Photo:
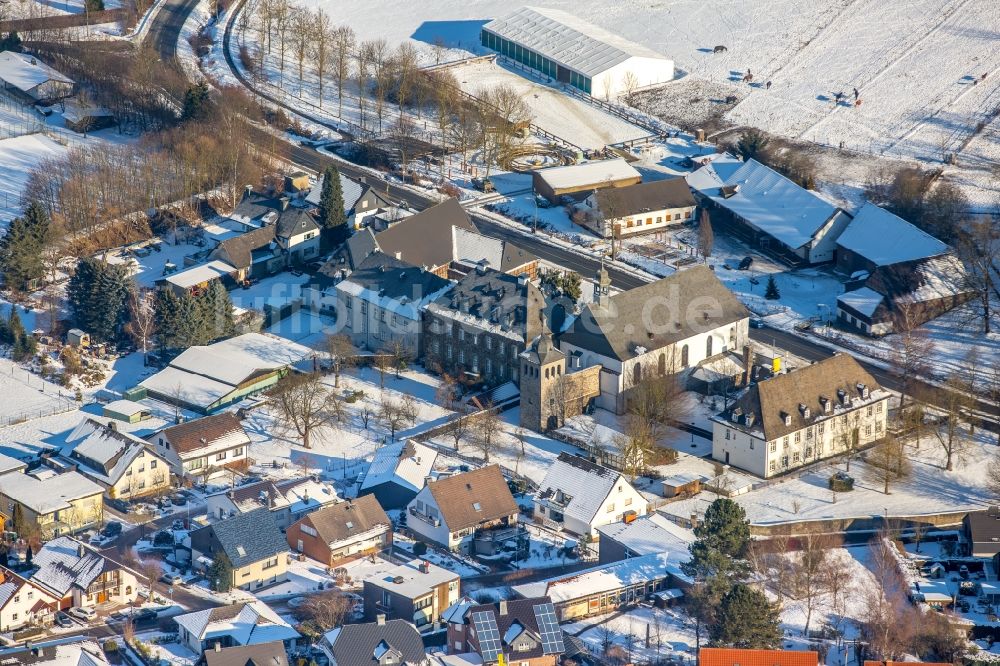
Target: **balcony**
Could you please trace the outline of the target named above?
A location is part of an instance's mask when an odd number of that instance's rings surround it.
[[[434,527],[440,527],[441,523],[440,519],[436,517],[432,517],[417,511],[415,507],[409,507],[409,513],[410,515]]]

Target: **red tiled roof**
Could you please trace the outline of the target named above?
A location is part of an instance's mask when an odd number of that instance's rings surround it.
[[[699,666],[818,666],[819,660],[818,653],[814,651],[766,650],[718,648],[701,648],[699,655]]]

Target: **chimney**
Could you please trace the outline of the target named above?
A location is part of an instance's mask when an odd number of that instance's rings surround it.
[[[426,560],[422,560],[418,566],[419,571],[424,574],[429,574],[429,562]]]
[[[244,191],[243,200],[247,199],[252,195],[253,191],[252,185],[246,185]]]
[[[115,422],[114,424],[114,421],[109,420],[107,424],[107,429],[112,432],[117,432],[117,426]]]
[[[384,626],[386,622],[386,615],[381,613],[376,615],[376,621],[377,625],[382,626]]]
[[[499,612],[500,616],[507,616],[508,612],[507,600],[500,600],[499,605]]]
[[[745,344],[742,351],[744,371],[741,384],[745,386],[749,384],[750,381],[754,358],[751,346],[749,344]]]
[[[85,556],[86,552],[84,545],[82,543],[78,543],[78,547],[77,552],[79,558],[83,558]]]
[[[218,653],[219,652],[221,652],[221,642],[219,641],[215,641],[214,646],[214,651]]]
[[[283,211],[287,210],[290,200],[288,196],[283,196],[279,198],[279,202],[280,210]]]
[[[524,274],[517,275],[517,283],[519,287],[523,287],[527,285],[528,281],[528,277]]]

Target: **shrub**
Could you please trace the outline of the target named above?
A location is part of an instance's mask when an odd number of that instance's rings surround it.
[[[428,549],[427,544],[421,541],[414,542],[413,550],[414,556],[422,556],[426,554]]]
[[[853,490],[854,478],[843,472],[837,472],[830,477],[829,482],[829,488],[835,492],[847,492]]]
[[[109,654],[118,652],[119,646],[116,640],[113,639],[109,639],[104,642],[103,647],[104,651]]]

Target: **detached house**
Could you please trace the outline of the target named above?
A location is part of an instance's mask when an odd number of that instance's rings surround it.
[[[437,456],[437,451],[412,440],[406,440],[381,446],[375,453],[374,457],[366,472],[359,491],[360,495],[372,494],[384,509],[403,509],[424,486],[433,471]]]
[[[33,557],[34,570],[28,578],[31,583],[58,601],[58,609],[66,609],[72,607],[91,607],[108,602],[127,604],[134,602],[138,597],[141,588],[148,584],[146,577],[120,562],[104,555],[95,549],[72,537],[62,536],[45,543]]]
[[[369,185],[362,178],[359,182],[340,173],[340,180],[345,214],[349,219],[353,217],[355,228],[359,228],[363,220],[380,209],[392,206],[392,202]],[[314,206],[319,206],[325,177],[321,174],[315,186],[311,189],[306,198],[306,202]]]
[[[443,612],[460,597],[460,578],[458,574],[424,560],[413,560],[409,562],[371,576],[363,581],[363,593],[366,617],[371,620],[383,614],[389,619],[402,619],[413,623],[420,629],[429,629],[440,619]]]
[[[296,552],[302,553],[328,567],[336,567],[355,559],[376,553],[391,547],[393,530],[392,522],[373,495],[365,495],[352,500],[348,500],[326,506],[303,517],[292,524],[285,532],[289,547]]]
[[[461,655],[475,655],[477,660],[466,660],[458,663],[497,664],[502,656],[504,663],[532,666],[555,666],[565,650],[564,636],[552,602],[546,595],[540,597],[500,601],[496,604],[478,604],[467,597],[446,610],[445,617],[447,624],[447,645],[449,653]]]
[[[890,392],[882,388],[870,374],[850,355],[836,354],[831,357],[785,374],[780,374],[752,385],[729,409],[713,418],[713,459],[763,477],[772,477],[816,461],[863,448],[882,438],[886,433]]]
[[[29,580],[3,567],[0,567],[0,632],[10,632],[29,625],[44,626],[51,624],[55,612],[59,606],[59,599]]]
[[[694,220],[697,206],[687,182],[682,178],[671,178],[617,188],[604,188],[597,190],[584,201],[583,216],[578,216],[583,226],[601,237],[608,238],[612,237],[620,238],[659,231]]]
[[[40,467],[29,473],[9,473],[0,475],[0,511],[8,521],[13,517],[16,505],[20,505],[25,519],[38,528],[43,540],[64,534],[73,533],[98,523],[103,515],[103,501],[104,487],[75,471],[60,473],[48,467]]]
[[[199,655],[210,650],[239,646],[262,645],[280,641],[286,650],[294,650],[301,635],[266,604],[255,600],[250,602],[234,603],[176,616],[180,642]]]
[[[255,511],[263,507],[271,512],[277,526],[284,531],[293,523],[307,514],[339,501],[336,491],[332,486],[314,477],[306,477],[277,481],[265,480],[233,488],[208,495],[206,499],[208,518],[215,520],[224,520],[235,515]]]
[[[109,498],[133,498],[160,492],[170,488],[170,470],[168,462],[154,451],[149,443],[128,433],[118,431],[114,421],[103,424],[94,419],[88,418],[75,429],[66,440],[71,447],[65,460],[77,466],[78,471],[105,488]]]
[[[224,465],[247,460],[250,439],[237,416],[229,411],[193,420],[166,428],[149,437],[159,454],[168,461],[172,471],[179,477],[189,478],[205,476],[212,470]]]
[[[646,499],[619,472],[591,462],[585,458],[562,452],[547,472],[534,498],[535,514],[548,524],[575,534],[592,536],[599,526],[622,522],[624,516],[635,517],[644,515],[647,511]]]
[[[319,644],[320,648],[326,655],[332,666],[430,666],[431,662],[426,653],[421,636],[412,623],[402,620],[387,620],[384,615],[380,615],[375,622],[360,624],[347,624],[333,629],[325,634]]]
[[[288,549],[287,544],[272,515],[266,508],[235,516],[190,532],[192,559],[201,569],[207,570],[216,557],[224,556],[228,559],[232,568],[232,587],[247,590],[256,590],[269,585],[288,580]]]
[[[471,553],[474,538],[479,538],[479,533],[493,530],[516,531],[518,507],[497,464],[430,482],[416,495],[406,508],[409,514],[408,527],[419,538],[439,545],[450,550]]]

